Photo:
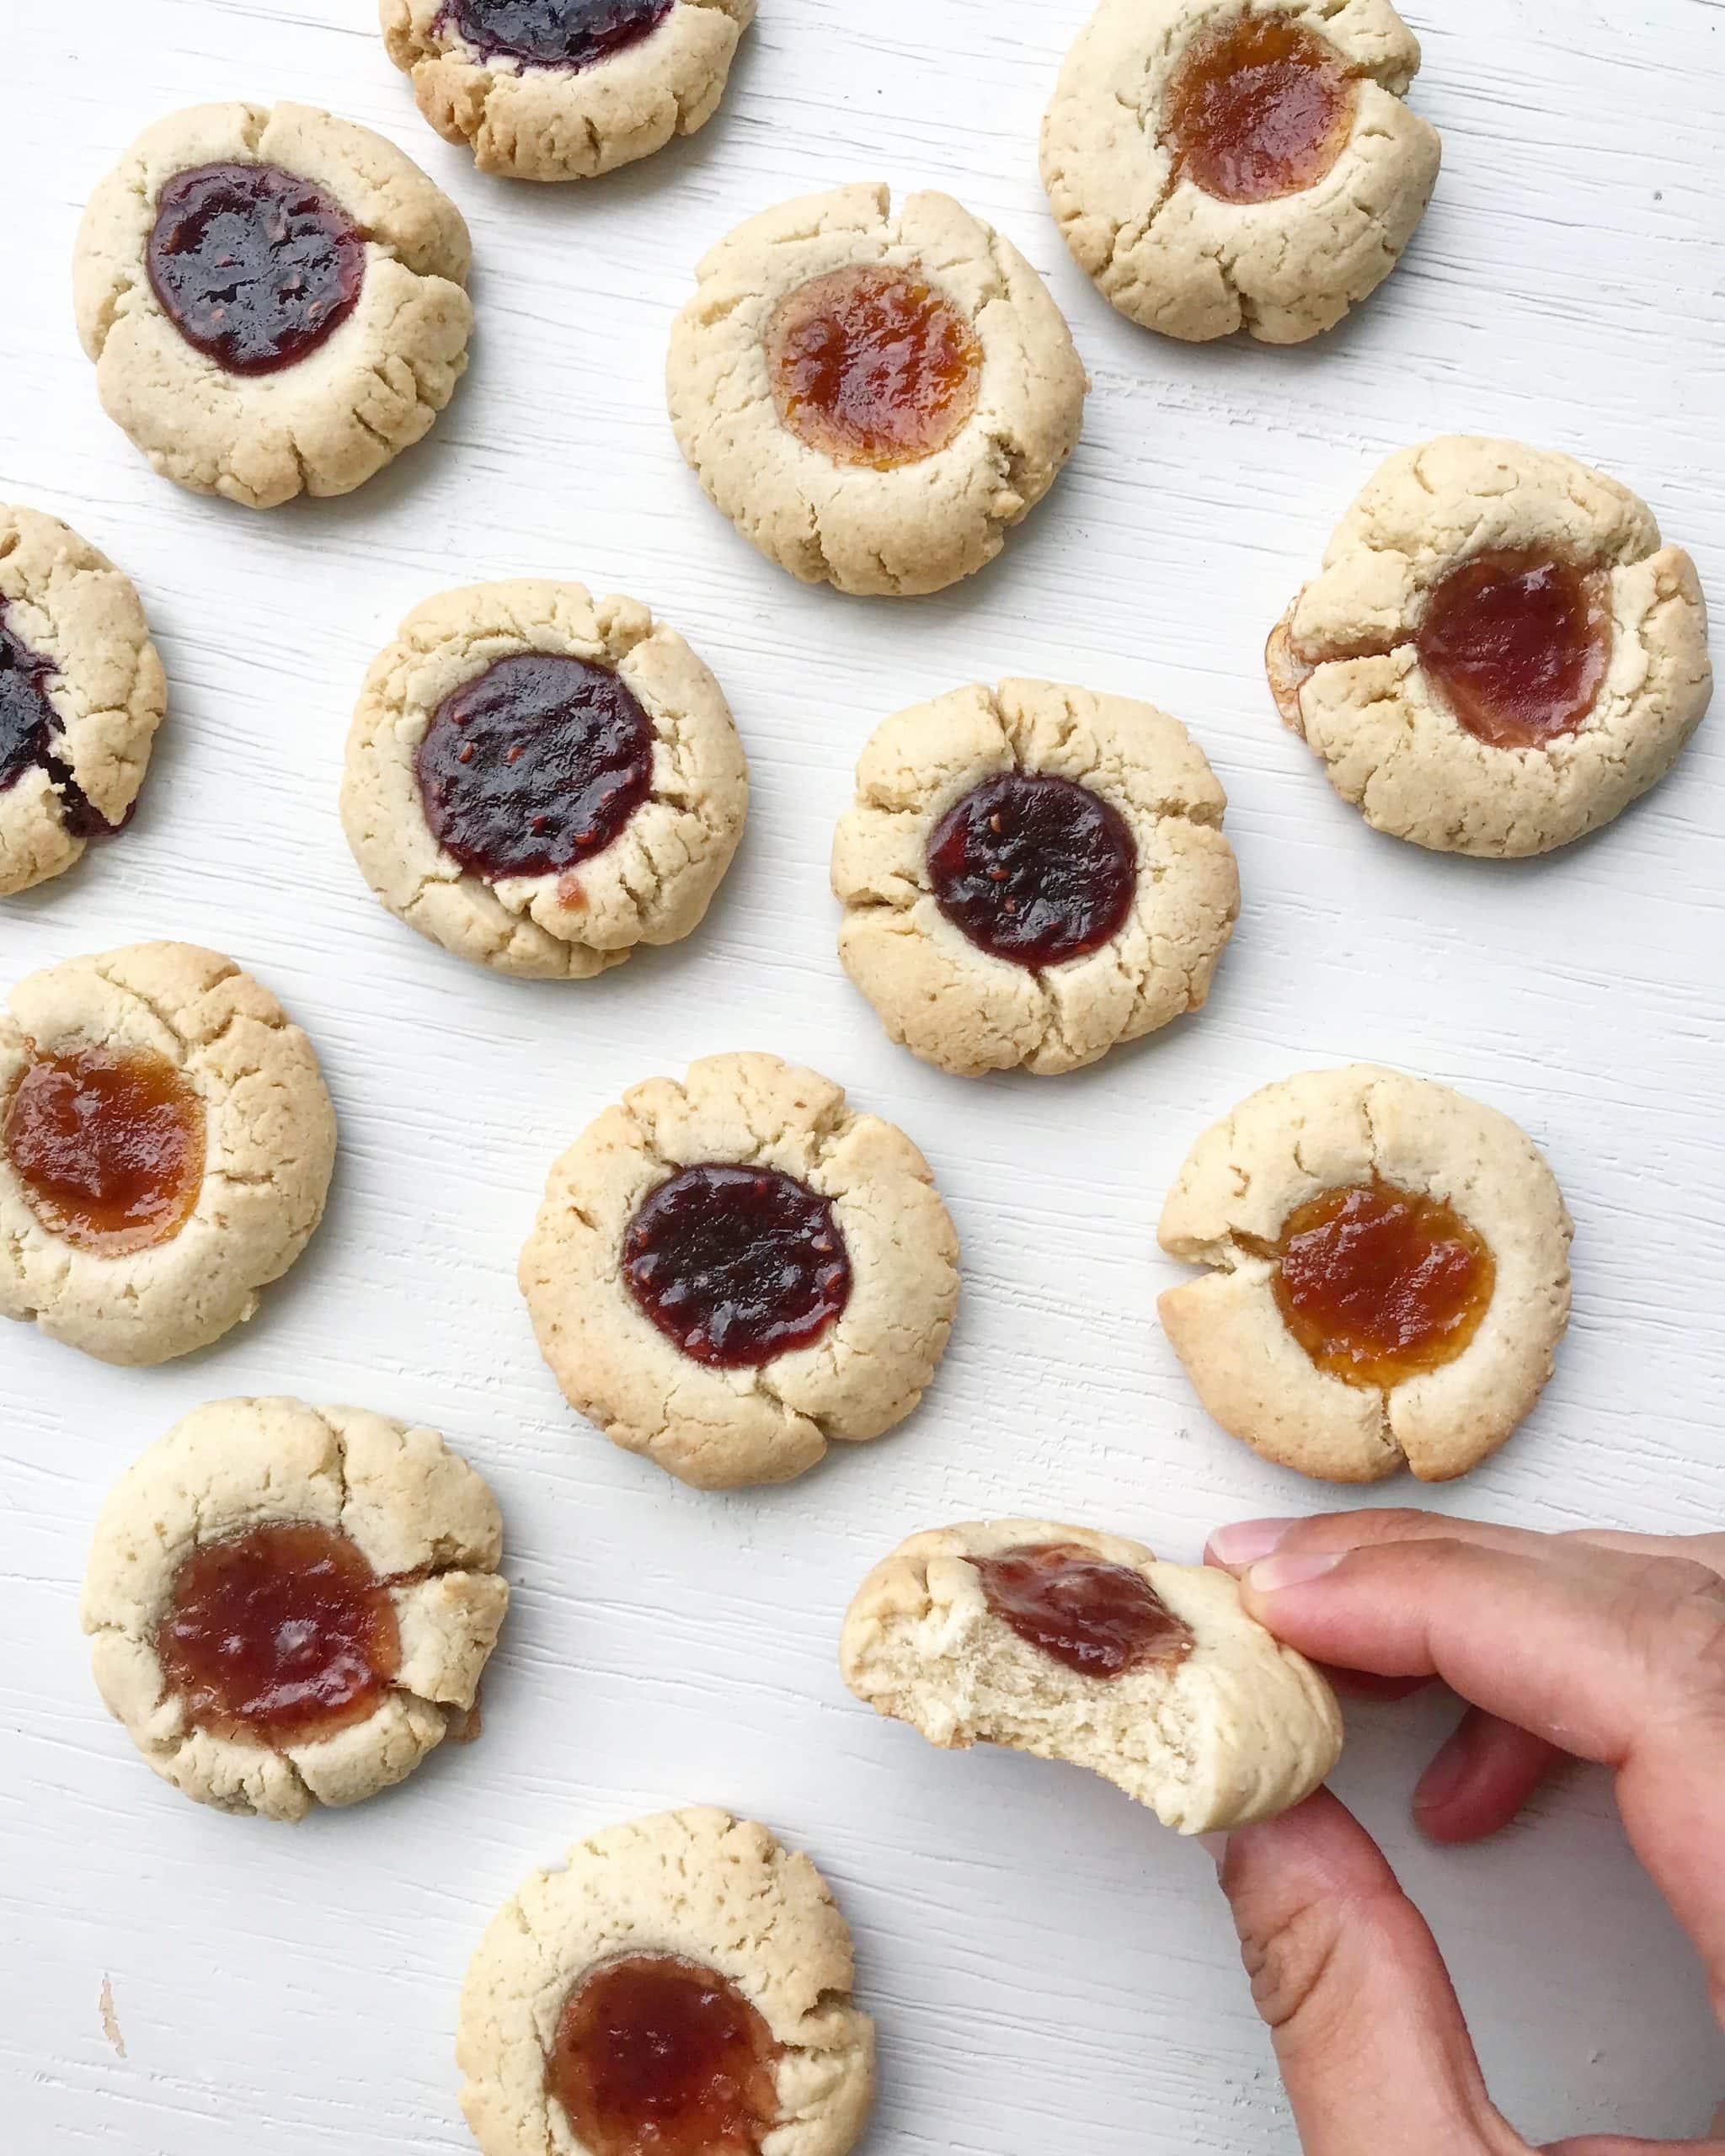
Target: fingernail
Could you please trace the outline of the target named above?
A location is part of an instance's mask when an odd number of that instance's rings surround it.
[[[1346,1553],[1291,1552],[1271,1556],[1250,1566],[1245,1577],[1245,1584],[1258,1593],[1271,1593],[1311,1582],[1330,1573],[1343,1562]]]
[[[1465,1744],[1453,1737],[1437,1753],[1416,1786],[1412,1805],[1416,1812],[1444,1808],[1457,1793],[1470,1774],[1471,1763]]]
[[[1194,1838],[1211,1856],[1219,1876],[1225,1864],[1228,1850],[1230,1838],[1226,1833],[1200,1833]]]
[[[1269,1517],[1231,1524],[1215,1531],[1209,1539],[1209,1553],[1223,1566],[1231,1570],[1243,1568],[1273,1553],[1298,1521],[1293,1518]]]

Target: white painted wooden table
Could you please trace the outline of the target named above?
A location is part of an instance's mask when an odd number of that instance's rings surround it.
[[[542,191],[481,179],[420,123],[360,0],[8,0],[0,160],[0,494],[63,513],[136,578],[168,661],[174,702],[136,827],[76,873],[0,910],[3,975],[141,937],[184,936],[227,948],[280,990],[324,1056],[344,1141],[331,1214],[310,1253],[251,1327],[191,1361],[127,1374],[10,1326],[0,1342],[0,2144],[20,2156],[350,2156],[464,2149],[450,2054],[459,1979],[485,1918],[526,1869],[601,1822],[695,1799],[755,1812],[819,1854],[859,1933],[862,1993],[880,2018],[884,2084],[870,2156],[1285,2156],[1295,2145],[1206,1860],[1096,1780],[1009,1755],[943,1756],[850,1701],[833,1667],[838,1614],[862,1569],[910,1529],[990,1510],[1046,1512],[1140,1533],[1188,1559],[1218,1520],[1322,1502],[1207,1425],[1152,1321],[1155,1213],[1190,1137],[1248,1089],[1306,1063],[1380,1058],[1471,1089],[1522,1119],[1547,1149],[1578,1216],[1576,1321],[1545,1403],[1497,1463],[1435,1502],[1537,1525],[1717,1524],[1725,1241],[1720,1080],[1725,720],[1651,800],[1595,841],[1541,863],[1500,868],[1429,857],[1369,833],[1273,717],[1258,665],[1262,638],[1366,472],[1391,447],[1450,428],[1508,432],[1588,456],[1637,486],[1725,596],[1719,141],[1725,134],[1725,10],[1714,0],[1418,0],[1428,64],[1415,95],[1447,143],[1439,198],[1403,270],[1338,334],[1298,352],[1175,347],[1114,317],[1066,258],[1035,178],[1038,117],[1084,0],[766,0],[720,117],[697,139],[605,184]],[[613,1450],[564,1408],[534,1350],[512,1269],[552,1155],[626,1083],[706,1051],[746,1045],[812,1061],[922,1142],[964,1237],[966,1295],[948,1364],[911,1425],[782,1491],[702,1497]],[[280,1389],[438,1423],[490,1474],[505,1505],[515,1599],[474,1748],[446,1749],[399,1793],[291,1831],[202,1812],[151,1777],[93,1694],[74,1606],[88,1529],[110,1478],[180,1413],[208,1396]],[[1024,247],[1065,306],[1097,384],[1073,467],[993,569],[936,600],[868,603],[803,590],[760,560],[704,503],[670,440],[659,384],[664,339],[698,253],[742,216],[792,193],[872,177],[952,189]],[[1150,696],[1188,720],[1227,783],[1247,904],[1207,1012],[1068,1081],[945,1079],[890,1046],[836,967],[825,863],[855,754],[876,719],[915,697],[1012,670]],[[703,933],[590,985],[536,987],[482,978],[388,919],[353,870],[334,812],[344,727],[364,665],[409,605],[452,583],[560,573],[644,596],[692,638],[729,690],[752,759],[756,803],[742,854]],[[84,195],[140,125],[176,104],[232,95],[319,101],[392,134],[457,196],[473,226],[479,330],[471,374],[430,441],[355,498],[251,516],[158,481],[100,412],[71,325],[67,258]],[[1685,1947],[1624,1852],[1602,1785],[1573,1782],[1492,1847],[1437,1854],[1407,1825],[1405,1793],[1446,1708],[1356,1710],[1338,1785],[1385,1839],[1449,1951],[1501,2099],[1525,2131],[1696,2132],[1725,2087],[1725,2061]]]

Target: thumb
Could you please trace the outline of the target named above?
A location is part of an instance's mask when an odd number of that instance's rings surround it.
[[[1322,1791],[1281,1818],[1233,1833],[1220,1867],[1258,2007],[1270,2031],[1306,2156],[1530,2156],[1528,2148],[1491,2105],[1455,1995],[1429,1930],[1370,1837],[1334,1797]]]

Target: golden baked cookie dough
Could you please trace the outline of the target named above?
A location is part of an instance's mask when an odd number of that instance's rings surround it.
[[[410,77],[420,112],[446,140],[470,146],[478,170],[527,180],[553,182],[593,177],[645,157],[703,126],[720,103],[740,38],[754,18],[756,0],[379,0],[382,32],[391,60]]]
[[[910,595],[935,591],[980,568],[1000,551],[1007,534],[1045,494],[1078,440],[1087,380],[1065,322],[1035,270],[1008,241],[943,193],[913,193],[894,212],[886,186],[857,184],[784,203],[741,224],[701,260],[696,291],[675,323],[667,365],[668,401],[677,441],[709,497],[762,553],[799,579],[859,594]]]
[[[221,954],[189,944],[156,942],[65,961],[20,980],[0,1022],[0,1312],[109,1364],[153,1364],[206,1346],[254,1313],[261,1289],[290,1268],[321,1219],[336,1150],[335,1117],[310,1042],[265,987]]]
[[[907,1417],[929,1383],[946,1346],[958,1296],[957,1236],[922,1155],[894,1124],[851,1109],[838,1085],[766,1054],[734,1054],[699,1059],[681,1082],[660,1077],[635,1086],[595,1122],[554,1164],[519,1275],[540,1348],[567,1400],[622,1449],[645,1454],[681,1481],[705,1488],[788,1481],[816,1464],[831,1443],[873,1440]]]
[[[317,1802],[345,1806],[404,1779],[470,1710],[506,1609],[499,1513],[484,1481],[433,1431],[356,1408],[313,1407],[290,1398],[233,1398],[199,1407],[143,1454],[114,1486],[99,1520],[85,1581],[81,1613],[100,1694],[156,1772],[195,1801],[231,1812],[297,1821]]]
[[[872,737],[857,766],[855,805],[838,825],[832,859],[832,886],[845,910],[838,944],[843,965],[894,1038],[921,1057],[960,1075],[1020,1065],[1041,1074],[1070,1071],[1200,1006],[1239,910],[1235,856],[1220,829],[1226,798],[1204,755],[1178,722],[1146,703],[1035,680],[960,689],[893,716]]]
[[[1681,548],[1664,545],[1652,511],[1624,486],[1566,455],[1475,436],[1445,436],[1391,456],[1377,470],[1335,530],[1319,577],[1305,587],[1271,638],[1267,657],[1271,687],[1284,719],[1318,755],[1334,787],[1378,830],[1430,849],[1493,858],[1533,856],[1567,845],[1610,821],[1670,771],[1705,712],[1712,691],[1706,606],[1693,561]]]
[[[261,509],[301,494],[339,495],[357,488],[426,434],[465,368],[473,309],[464,290],[471,247],[461,212],[405,154],[371,131],[309,106],[234,103],[188,107],[149,126],[91,195],[77,237],[73,268],[77,324],[105,408],[160,472],[191,490]]]
[[[1421,63],[1418,40],[1384,0],[1103,0],[1068,55],[1042,127],[1041,170],[1057,221],[1076,259],[1114,307],[1142,325],[1185,340],[1208,340],[1242,329],[1273,344],[1299,343],[1331,328],[1393,270],[1421,220],[1439,170],[1440,139],[1402,100]]]
[[[58,519],[30,508],[0,504],[0,897],[20,892],[60,874],[81,857],[90,838],[123,825],[142,783],[167,698],[164,675],[136,592],[130,580],[104,554]]]
[[[1213,1569],[1165,1563],[1136,1540],[1029,1518],[967,1523],[911,1535],[864,1580],[845,1620],[840,1653],[844,1681],[857,1696],[946,1748],[991,1742],[1082,1766],[1105,1777],[1183,1834],[1232,1829],[1273,1817],[1301,1801],[1325,1780],[1341,1750],[1343,1731],[1336,1700],[1322,1674],[1245,1614],[1236,1581]]]
[[[852,1937],[829,1888],[809,1856],[786,1849],[766,1828],[710,1807],[688,1807],[605,1829],[572,1846],[559,1868],[535,1870],[492,1920],[471,1963],[461,1999],[457,2046],[462,2111],[484,2156],[591,2156],[651,2143],[669,2116],[672,2145],[767,2148],[776,2156],[845,2156],[863,2130],[873,2095],[873,2023],[851,2001],[854,1979]]]
[[[585,979],[624,961],[638,945],[672,943],[698,926],[736,848],[747,808],[747,764],[725,699],[714,677],[681,637],[633,599],[595,598],[579,583],[524,579],[447,591],[417,606],[370,669],[350,734],[340,810],[350,846],[371,887],[391,912],[455,954],[516,976]],[[428,816],[447,817],[441,840]]]
[[[1157,1233],[1164,1251],[1210,1272],[1159,1297],[1161,1322],[1209,1413],[1265,1458],[1321,1480],[1369,1483],[1407,1468],[1432,1482],[1461,1476],[1493,1454],[1530,1411],[1549,1377],[1569,1315],[1571,1219],[1549,1166],[1527,1135],[1508,1118],[1446,1087],[1363,1064],[1300,1075],[1257,1091],[1196,1141],[1164,1206]]]

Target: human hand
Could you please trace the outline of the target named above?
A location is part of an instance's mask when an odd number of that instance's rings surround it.
[[[1725,1535],[1663,1538],[1602,1532],[1551,1536],[1410,1512],[1371,1510],[1231,1526],[1211,1538],[1209,1559],[1240,1577],[1247,1609],[1279,1638],[1317,1662],[1402,1690],[1439,1678],[1470,1704],[1467,1715],[1418,1785],[1413,1809],[1425,1832],[1446,1843],[1474,1840],[1502,1827],[1566,1754],[1610,1766],[1627,1837],[1699,1952],[1716,2017],[1725,2022]],[[1530,2156],[1530,2147],[1490,2101],[1455,1993],[1429,1931],[1370,1837],[1332,1796],[1322,1791],[1290,1814],[1230,1836],[1221,1869],[1258,2007],[1270,2029],[1306,2156]],[[1552,2143],[1548,2156],[1725,2156],[1725,2141],[1653,2143],[1606,2135]],[[1725,2110],[1711,2131],[1725,2137]]]

